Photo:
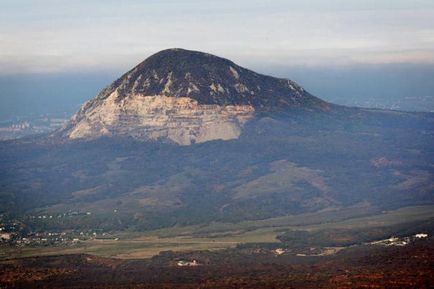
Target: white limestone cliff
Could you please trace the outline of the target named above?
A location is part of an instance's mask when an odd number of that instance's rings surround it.
[[[70,139],[89,138],[95,138],[106,135],[121,135],[130,136],[140,139],[165,140],[182,145],[187,145],[220,139],[225,140],[238,138],[245,123],[253,117],[255,109],[249,105],[228,105],[224,106],[199,104],[196,100],[188,97],[170,97],[161,95],[151,96],[132,94],[119,100],[117,89],[108,97],[100,101],[98,105],[86,109],[82,109],[80,117],[75,116],[76,124],[66,133]]]

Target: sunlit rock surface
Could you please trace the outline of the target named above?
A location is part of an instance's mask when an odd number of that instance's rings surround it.
[[[254,115],[254,108],[249,105],[228,105],[224,106],[199,104],[196,100],[186,97],[146,96],[137,94],[131,95],[117,102],[118,94],[116,91],[98,105],[90,109],[86,109],[80,116],[76,115],[75,118],[81,117],[67,134],[69,138],[93,138],[105,135],[122,135],[155,140],[164,139],[182,145],[186,145],[220,139],[225,140],[237,138],[240,134],[243,126]]]

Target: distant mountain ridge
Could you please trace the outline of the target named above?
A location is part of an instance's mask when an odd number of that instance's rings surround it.
[[[329,110],[331,105],[313,96],[293,81],[259,74],[239,66],[229,60],[205,53],[175,48],[161,51],[151,56],[104,89],[92,100],[86,103],[61,132],[61,134],[70,138],[96,138],[104,135],[117,136],[130,136],[140,139],[166,140],[184,145],[218,139],[232,139],[238,137],[245,123],[254,117],[255,112],[263,112],[289,110],[307,110],[320,111]]]

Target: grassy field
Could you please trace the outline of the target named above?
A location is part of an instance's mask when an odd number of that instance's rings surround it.
[[[169,251],[216,250],[233,247],[240,243],[263,243],[278,242],[276,236],[286,230],[312,230],[335,229],[383,227],[427,220],[434,218],[434,206],[404,207],[397,210],[368,215],[369,211],[362,207],[336,211],[331,211],[269,219],[264,220],[243,222],[235,224],[227,223],[214,223],[202,226],[177,227],[143,233],[133,232],[120,232],[116,235],[120,240],[87,240],[71,246],[47,247],[3,247],[0,253],[0,259],[63,254],[86,253],[100,256],[131,259],[140,258],[149,258],[163,251]]]

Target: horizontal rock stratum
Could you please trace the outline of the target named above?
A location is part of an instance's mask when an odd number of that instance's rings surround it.
[[[229,60],[205,53],[180,49],[167,49],[159,52],[151,56],[104,89],[93,99],[84,104],[67,125],[56,133],[71,139],[92,139],[104,136],[128,136],[145,140],[160,140],[183,145],[187,145],[220,139],[225,140],[238,138],[245,123],[258,112],[266,112],[296,109],[301,110],[327,110],[330,105],[310,94],[293,81],[259,74],[239,66]]]

